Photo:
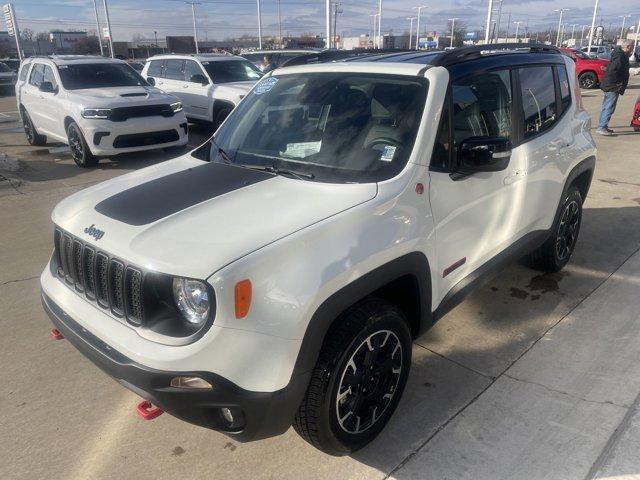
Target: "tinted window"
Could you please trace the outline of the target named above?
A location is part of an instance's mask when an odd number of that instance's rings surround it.
[[[449,163],[451,146],[450,117],[450,110],[448,98],[446,99],[442,113],[440,126],[436,139],[430,164],[431,169],[439,171],[446,171],[449,167]]]
[[[395,176],[406,164],[413,147],[424,107],[427,91],[426,79],[415,76],[407,76],[363,73],[324,72],[269,77],[238,105],[216,133],[215,140],[235,164],[272,166],[312,174],[317,182],[375,182]],[[211,161],[223,161],[218,154],[218,146],[210,149]]]
[[[19,80],[22,81],[26,81],[28,72],[29,70],[30,64],[24,64],[20,70],[19,76]]]
[[[43,81],[48,82],[52,83],[51,84],[54,88],[57,86],[57,82],[54,75],[52,68],[44,64]]]
[[[184,70],[184,80],[190,82],[193,75],[198,75],[205,76],[204,73],[198,64],[198,63],[192,60],[186,60]],[[201,82],[196,82],[199,83]]]
[[[569,108],[571,104],[571,96],[569,82],[567,72],[565,66],[558,66],[557,69],[561,97],[562,109],[563,112]]]
[[[247,61],[226,60],[224,61],[219,61],[203,62],[204,67],[214,83],[224,83],[246,81],[256,81],[263,75],[255,65]]]
[[[557,117],[557,109],[555,93],[555,86],[552,67],[548,66],[542,66],[519,69],[524,117],[524,137],[529,138],[547,130],[552,127]]]
[[[162,69],[164,61],[162,60],[151,60],[150,63],[147,73],[148,76],[157,77],[161,77],[162,75]]]
[[[114,63],[92,63],[90,64],[82,64],[62,65],[58,66],[58,71],[63,85],[65,89],[70,90],[94,88],[138,86],[148,85],[144,79],[132,68],[126,64]]]
[[[175,60],[171,59],[166,61],[164,72],[164,77],[168,79],[182,80],[184,79],[183,70],[184,60]]]
[[[39,88],[43,80],[44,70],[44,65],[38,63],[34,65],[31,71],[31,74],[29,79],[29,83]]]
[[[12,72],[12,69],[8,67],[5,63],[0,62],[0,72],[4,73],[8,72]]]
[[[452,89],[453,99],[453,143],[455,153],[463,141],[471,137],[488,136],[498,136],[511,139],[511,115],[512,101],[510,75],[506,70],[474,75],[455,82]]]

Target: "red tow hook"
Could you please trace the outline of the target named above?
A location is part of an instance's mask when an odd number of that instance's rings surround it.
[[[165,412],[161,408],[154,406],[151,402],[144,400],[137,405],[136,409],[139,416],[146,420],[152,420],[156,418]]]
[[[50,331],[50,333],[51,337],[55,340],[60,340],[64,339],[64,337],[60,331],[57,329],[55,328]]]

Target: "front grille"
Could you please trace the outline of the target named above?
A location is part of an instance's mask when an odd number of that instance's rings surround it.
[[[113,148],[128,148],[167,143],[176,141],[180,138],[178,132],[175,130],[169,130],[121,135],[118,136],[114,139]]]
[[[173,110],[169,104],[159,105],[144,105],[112,108],[109,119],[116,122],[125,121],[131,118],[150,117],[155,116],[172,117],[174,114]]]
[[[139,325],[144,321],[143,301],[142,297],[144,276],[142,271],[86,244],[82,241],[61,230],[56,228],[54,235],[54,250],[55,272],[61,280],[91,301],[95,301],[101,308],[108,309],[116,316],[125,317],[132,323]]]

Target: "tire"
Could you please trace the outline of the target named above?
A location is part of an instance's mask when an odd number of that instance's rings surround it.
[[[640,132],[640,126],[636,125],[634,125],[633,128],[635,132]]]
[[[38,133],[26,110],[21,109],[21,116],[26,137],[29,144],[33,146],[42,146],[46,145],[47,137]]]
[[[533,268],[547,272],[556,272],[560,270],[567,264],[570,259],[575,247],[579,233],[582,216],[582,204],[583,200],[579,191],[575,186],[571,186],[565,195],[556,216],[557,217],[550,235],[541,247],[530,254],[529,263]]]
[[[233,107],[229,106],[222,106],[214,113],[213,126],[215,132],[226,118],[232,111]]]
[[[83,135],[78,126],[75,122],[71,122],[67,128],[67,134],[69,146],[71,150],[72,158],[77,165],[82,168],[88,168],[95,167],[99,159],[92,154],[85,140]]]
[[[578,78],[580,87],[586,89],[592,89],[596,87],[598,83],[595,73],[591,72],[583,72]]]
[[[353,306],[340,316],[327,334],[316,365],[312,373],[309,387],[296,415],[293,425],[297,433],[310,444],[330,455],[346,455],[363,447],[373,440],[385,426],[395,410],[405,387],[411,363],[411,336],[407,322],[397,307],[383,300],[371,297]]]

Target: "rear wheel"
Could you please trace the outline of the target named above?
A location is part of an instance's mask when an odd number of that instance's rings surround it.
[[[561,270],[568,262],[574,250],[579,233],[582,215],[582,204],[583,200],[579,191],[576,187],[572,186],[566,193],[562,203],[560,207],[556,222],[549,237],[542,246],[533,252],[530,256],[530,263],[532,267],[546,272],[555,272]]]
[[[226,118],[232,111],[233,107],[229,106],[221,106],[214,114],[213,123],[214,131],[217,130]]]
[[[583,72],[578,78],[580,87],[586,89],[591,89],[596,87],[597,83],[597,78],[594,72]]]
[[[37,146],[44,146],[47,140],[46,136],[37,133],[37,131],[26,110],[22,109],[21,111],[21,115],[23,126],[27,140],[30,145]]]
[[[78,126],[75,122],[71,122],[67,128],[68,142],[74,162],[81,168],[88,168],[96,166],[98,162],[98,160],[91,152]]]
[[[640,126],[636,125],[634,125],[633,128],[635,132],[640,132]]]
[[[327,335],[316,366],[312,374],[311,382],[294,421],[294,428],[307,442],[331,455],[346,455],[365,446],[377,436],[386,424],[395,410],[405,387],[411,363],[411,336],[407,323],[402,314],[395,306],[381,299],[369,298],[357,304],[342,315]]]

